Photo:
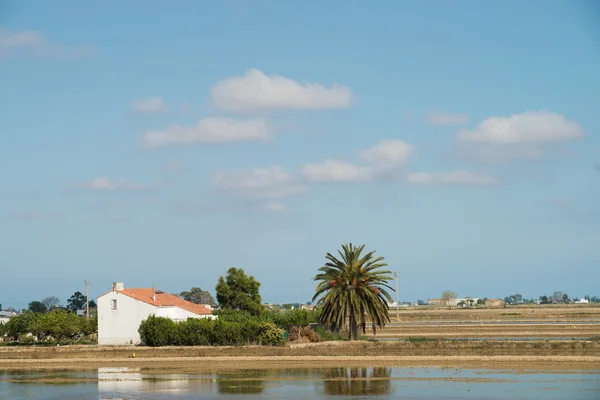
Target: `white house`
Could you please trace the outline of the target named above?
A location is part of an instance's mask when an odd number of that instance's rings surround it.
[[[463,307],[471,306],[475,306],[480,299],[478,298],[466,297],[464,298],[460,298],[450,299],[447,301],[447,305],[450,306],[459,306],[460,303]]]
[[[111,291],[98,297],[97,302],[98,324],[98,344],[106,345],[140,344],[140,337],[138,331],[141,322],[152,315],[171,318],[175,321],[183,321],[189,318],[217,318],[212,314],[212,310],[202,305],[192,303],[170,294],[151,288],[135,288],[125,289],[123,282],[115,282]]]
[[[581,304],[588,304],[589,302],[589,300],[584,298],[583,298],[579,300],[574,303]]]

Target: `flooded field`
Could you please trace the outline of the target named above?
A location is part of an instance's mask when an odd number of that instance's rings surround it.
[[[150,368],[119,368],[111,367],[80,371],[54,370],[21,371],[17,370],[0,371],[0,399],[163,399],[167,398],[184,399],[228,399],[239,396],[245,399],[282,399],[367,398],[456,399],[486,399],[490,400],[517,399],[600,399],[600,370],[572,371],[501,370],[483,369],[376,367],[300,368],[226,371],[200,374],[171,373],[159,373]]]

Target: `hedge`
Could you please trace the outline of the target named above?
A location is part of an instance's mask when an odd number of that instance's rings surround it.
[[[73,313],[68,313],[61,310],[44,313],[39,313],[27,312],[11,318],[8,322],[0,326],[0,335],[7,335],[8,338],[16,341],[23,340],[29,333],[34,337],[33,341],[58,342],[71,342],[82,336],[89,335],[97,331],[97,317],[89,318],[80,317]]]
[[[194,346],[198,345],[211,346],[238,346],[255,344],[269,346],[278,346],[284,344],[284,331],[271,322],[250,320],[243,322],[235,322],[218,319],[214,320],[191,318],[183,322],[177,322],[165,317],[150,316],[142,322],[138,330],[143,343],[152,347],[175,345],[181,345]]]

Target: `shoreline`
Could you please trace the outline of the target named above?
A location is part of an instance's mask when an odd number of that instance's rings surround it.
[[[87,370],[101,368],[124,368],[141,369],[147,372],[159,374],[214,372],[222,371],[268,369],[305,369],[345,367],[399,367],[510,370],[549,372],[554,371],[589,371],[600,372],[600,356],[380,356],[376,357],[364,356],[296,356],[264,357],[239,357],[172,357],[109,359],[100,360],[88,359],[46,359],[40,360],[28,359],[0,360],[0,371],[5,370]]]
[[[240,347],[164,347],[79,345],[54,347],[0,347],[0,370],[31,369],[88,369],[106,367],[134,367],[154,370],[195,372],[240,369],[298,368],[370,366],[401,366],[459,368],[565,370],[600,370],[600,342],[596,341],[510,341],[488,342],[479,341],[463,342],[426,341],[413,343],[409,342],[336,342],[302,343],[281,347],[246,346]]]

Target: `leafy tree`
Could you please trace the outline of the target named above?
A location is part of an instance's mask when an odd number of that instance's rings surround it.
[[[546,296],[544,295],[539,297],[540,303],[541,304],[546,304],[550,303],[550,299]]]
[[[39,301],[33,301],[28,304],[28,310],[35,313],[43,313],[47,312],[48,309],[45,304]]]
[[[392,302],[392,298],[386,289],[395,290],[386,283],[392,279],[388,270],[381,270],[387,265],[382,257],[374,257],[374,250],[362,255],[365,245],[355,246],[350,243],[342,246],[342,251],[338,251],[340,259],[327,252],[325,265],[319,269],[320,273],[315,276],[314,280],[318,282],[315,294],[312,301],[319,299],[316,305],[321,311],[319,315],[319,321],[330,326],[343,327],[349,321],[348,339],[357,340],[359,333],[359,326],[365,327],[367,319],[375,326],[383,327],[389,321],[388,308],[388,302]]]
[[[565,295],[563,292],[559,291],[555,291],[553,294],[551,299],[553,303],[561,303],[565,302]],[[568,295],[567,298],[568,300]]]
[[[90,310],[92,308],[97,308],[97,304],[96,304],[95,300],[89,300],[89,306]]]
[[[207,304],[213,306],[215,305],[215,301],[211,294],[207,291],[203,291],[200,287],[193,287],[188,291],[184,291],[179,294],[179,298],[180,297],[187,301],[197,304]]]
[[[252,276],[247,276],[243,270],[232,267],[227,271],[227,276],[224,278],[220,276],[216,288],[216,292],[217,300],[221,308],[227,310],[235,310],[246,311],[254,315],[260,314],[263,308],[259,291],[260,283]]]
[[[78,310],[81,310],[85,308],[86,304],[86,296],[81,293],[82,292],[77,291],[68,299],[67,304],[67,308],[74,312]]]
[[[45,298],[40,301],[45,305],[48,310],[50,310],[54,307],[58,306],[60,302],[59,298],[54,296],[50,296]]]
[[[452,291],[447,290],[442,292],[442,299],[446,305],[448,305],[450,301],[457,298],[457,293]]]
[[[5,328],[5,332],[8,336],[18,340],[21,336],[31,332],[31,328],[35,323],[42,315],[37,313],[27,311],[19,315],[11,318],[6,324]]]

